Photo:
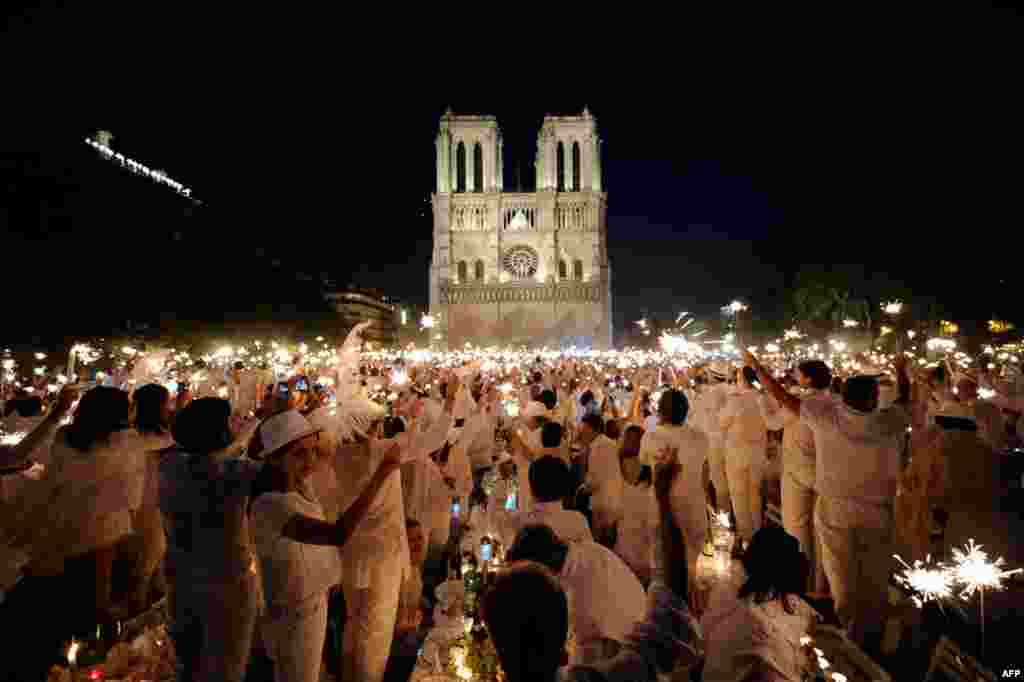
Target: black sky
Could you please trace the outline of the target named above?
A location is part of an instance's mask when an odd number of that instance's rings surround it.
[[[100,307],[99,318],[131,319],[134,310],[172,312],[186,318],[247,309],[288,293],[269,263],[280,260],[279,272],[323,272],[425,303],[431,242],[429,197],[434,185],[434,134],[443,109],[497,115],[506,140],[506,187],[515,186],[517,163],[532,190],[534,137],[544,113],[577,113],[586,104],[598,119],[603,140],[617,328],[642,314],[709,313],[736,297],[749,300],[764,317],[780,316],[796,271],[808,264],[859,263],[868,274],[852,288],[940,297],[960,316],[1012,315],[1019,296],[1022,235],[1020,86],[1021,18],[1014,10],[978,4],[954,10],[888,9],[886,16],[792,12],[710,24],[672,17],[602,18],[592,26],[512,28],[490,18],[465,28],[438,17],[393,17],[293,14],[283,6],[268,16],[176,12],[142,17],[77,13],[42,5],[12,20],[2,42],[9,70],[5,109],[12,115],[0,151],[0,227],[12,267],[25,316],[49,308],[53,297],[73,296],[78,310]],[[167,190],[102,165],[81,141],[99,127],[115,132],[115,147],[193,187],[205,206],[192,212]],[[461,35],[481,35],[479,51],[448,48]],[[67,271],[80,275],[69,292]]]

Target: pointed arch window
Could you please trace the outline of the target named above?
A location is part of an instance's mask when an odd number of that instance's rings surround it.
[[[475,263],[475,279],[478,281],[483,281],[485,276],[485,266],[483,260],[477,260]]]
[[[464,143],[460,141],[457,146],[456,151],[456,192],[463,193],[466,191],[466,151]]]
[[[579,281],[583,280],[583,264],[582,260],[576,259],[573,264],[573,279]]]
[[[565,180],[564,176],[565,166],[565,147],[562,141],[559,141],[556,150],[556,165],[557,179],[556,179],[558,191],[565,191]]]
[[[572,145],[572,191],[576,192],[580,191],[581,171],[581,153],[579,143],[578,141],[574,141]]]
[[[484,175],[483,162],[483,153],[481,144],[478,142],[473,145],[473,158],[474,192],[478,193],[483,192]]]
[[[565,260],[560,260],[558,266],[559,275],[559,279],[564,280],[568,278],[567,264]]]
[[[468,269],[466,261],[459,261],[457,267],[458,284],[465,283],[468,279]]]

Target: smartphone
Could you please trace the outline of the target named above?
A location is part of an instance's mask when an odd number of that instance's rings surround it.
[[[493,553],[492,545],[488,543],[481,545],[481,561],[491,561]]]
[[[284,398],[288,398],[290,393],[289,385],[283,382],[278,384],[277,389],[277,393],[279,397]]]
[[[300,391],[304,391],[304,392],[309,390],[309,384],[307,379],[304,377],[297,380],[296,385],[296,390]]]

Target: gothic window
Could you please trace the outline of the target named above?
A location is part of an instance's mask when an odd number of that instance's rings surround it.
[[[578,141],[574,141],[572,147],[572,191],[576,192],[580,191],[581,164],[580,147]]]
[[[477,260],[475,263],[475,279],[478,281],[484,281],[485,268],[483,260]]]
[[[483,182],[484,178],[483,165],[483,154],[481,144],[478,142],[474,144],[473,153],[474,191],[478,193],[483,192]]]
[[[567,269],[567,264],[565,260],[560,260],[558,265],[559,273],[559,279],[564,280],[568,278]]]
[[[459,261],[457,267],[458,283],[465,283],[468,279],[468,272],[467,263],[464,261]]]
[[[516,246],[505,252],[502,262],[505,269],[514,279],[521,280],[533,277],[537,273],[539,264],[539,256],[533,249],[527,246]]]
[[[456,192],[463,193],[466,191],[466,152],[464,143],[460,141],[457,146],[456,155]]]
[[[565,163],[565,150],[563,142],[559,141],[557,145],[556,154],[557,187],[558,191],[565,191],[564,173]]]
[[[573,278],[578,281],[583,280],[583,264],[582,260],[576,259],[573,264]]]

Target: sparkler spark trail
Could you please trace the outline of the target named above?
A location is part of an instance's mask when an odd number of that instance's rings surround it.
[[[969,539],[968,544],[962,549],[953,548],[953,557],[952,580],[963,586],[963,590],[960,594],[961,599],[968,600],[976,591],[988,589],[997,591],[1004,589],[1003,580],[1012,575],[1021,573],[1024,569],[1003,570],[1006,561],[1001,557],[997,558],[994,562],[989,561],[987,552],[982,551],[983,545],[976,545],[973,539]]]
[[[910,597],[918,608],[922,608],[925,603],[931,601],[939,602],[951,598],[954,586],[954,574],[946,567],[939,563],[929,566],[931,559],[930,555],[926,557],[925,562],[915,561],[913,566],[909,565],[898,555],[892,556],[904,566],[902,573],[895,576],[896,582],[915,593]]]

